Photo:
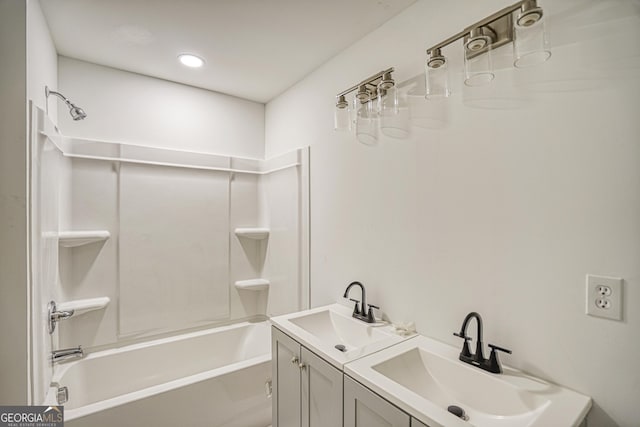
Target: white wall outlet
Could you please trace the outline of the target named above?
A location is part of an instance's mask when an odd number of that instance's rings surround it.
[[[586,314],[615,320],[622,320],[622,287],[623,279],[621,278],[591,275],[587,275],[586,280]]]

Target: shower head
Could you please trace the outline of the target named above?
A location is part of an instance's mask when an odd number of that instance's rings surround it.
[[[74,105],[75,104],[70,104],[70,113],[74,121],[83,120],[87,116],[83,109]]]
[[[74,121],[83,120],[87,115],[82,108],[78,107],[74,104],[67,98],[60,93],[55,91],[49,90],[48,86],[45,86],[45,92],[47,100],[48,100],[49,95],[54,95],[58,97],[63,100],[69,109],[72,117]]]

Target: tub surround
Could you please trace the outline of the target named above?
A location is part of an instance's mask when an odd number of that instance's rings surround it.
[[[35,234],[48,270],[59,276],[54,291],[66,316],[51,337],[52,350],[81,346],[85,350],[83,359],[53,364],[35,380],[43,384],[43,394],[33,397],[38,404],[64,404],[66,424],[73,427],[108,427],[116,420],[134,419],[144,424],[166,427],[180,425],[227,427],[265,427],[271,423],[269,325],[263,321],[269,314],[297,310],[302,306],[306,283],[303,245],[306,220],[300,216],[305,210],[308,155],[301,150],[265,161],[62,137],[38,109],[33,111],[43,124],[35,131],[38,153],[48,153],[34,168],[48,172],[55,165],[64,173],[38,176],[35,204],[42,203],[44,183],[63,193],[35,223],[55,214],[55,227]],[[65,213],[58,225],[59,212]],[[246,230],[236,236],[235,229]]]
[[[134,419],[141,424],[158,426],[189,425],[264,427],[270,423],[270,402],[266,392],[266,386],[270,379],[270,324],[266,322],[242,323],[92,353],[81,360],[57,365],[53,377],[56,387],[50,387],[44,404],[55,405],[57,387],[68,387],[69,400],[65,404],[65,422],[72,426],[88,426],[95,427],[113,425],[113,419]],[[176,407],[184,418],[175,425],[176,416],[171,414]],[[235,417],[239,419],[234,423],[229,422]],[[243,388],[232,385],[242,384]]]

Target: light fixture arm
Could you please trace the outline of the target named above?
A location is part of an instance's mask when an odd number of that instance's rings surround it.
[[[379,72],[375,74],[355,85],[337,94],[338,98],[342,96],[346,95],[358,89],[362,86],[368,86],[366,85],[377,87],[377,84],[382,80],[384,75],[394,72],[394,68],[392,67],[385,70]]]
[[[520,9],[524,6],[528,8],[533,8],[538,6],[536,0],[522,0],[514,4],[506,7],[467,27],[461,31],[427,49],[427,53],[430,55],[434,50],[443,48],[469,35],[473,29],[478,28],[492,24]]]

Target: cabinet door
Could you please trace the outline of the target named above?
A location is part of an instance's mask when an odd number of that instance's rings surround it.
[[[412,417],[411,420],[411,427],[428,427],[427,425]]]
[[[301,371],[302,377],[302,427],[343,427],[343,373],[302,346],[302,359],[303,367]]]
[[[273,427],[300,427],[301,419],[301,404],[300,361],[300,345],[294,340],[276,328],[272,326],[272,383]]]
[[[344,427],[410,427],[410,416],[404,412],[349,377],[345,375],[344,380]]]

